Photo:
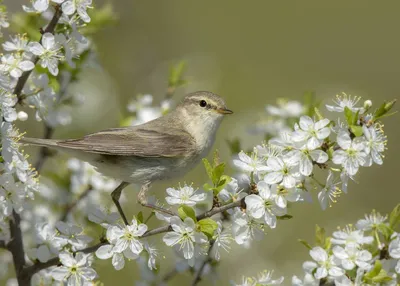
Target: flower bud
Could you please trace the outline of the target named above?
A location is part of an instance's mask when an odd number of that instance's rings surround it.
[[[363,106],[365,110],[368,110],[372,105],[372,101],[370,100],[366,100],[365,102],[364,100],[364,105]]]
[[[26,121],[28,119],[28,115],[27,113],[23,111],[19,111],[17,115],[17,116],[20,121]]]

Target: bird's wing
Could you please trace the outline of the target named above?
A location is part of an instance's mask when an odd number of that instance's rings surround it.
[[[168,127],[168,130],[158,130],[161,128],[142,128],[136,127],[115,128],[88,135],[81,139],[61,141],[56,143],[61,147],[72,149],[78,149],[86,152],[110,155],[148,157],[178,157],[191,154],[195,151],[195,142],[192,136],[184,130]]]

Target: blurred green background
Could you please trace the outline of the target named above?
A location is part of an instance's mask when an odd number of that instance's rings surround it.
[[[93,68],[86,70],[82,83],[73,88],[87,97],[86,103],[74,112],[72,125],[57,129],[55,137],[72,137],[118,125],[121,113],[125,113],[127,102],[138,93],[152,93],[158,101],[163,98],[169,65],[183,59],[188,61],[187,76],[191,83],[177,93],[176,99],[180,99],[184,93],[199,90],[209,90],[220,94],[235,113],[224,121],[214,148],[221,150],[222,160],[230,160],[225,139],[240,137],[247,148],[260,142],[262,138],[246,134],[246,128],[263,112],[265,104],[274,104],[278,97],[300,99],[304,91],[314,90],[323,103],[327,103],[338,93],[343,91],[378,103],[398,97],[400,73],[400,2],[396,1],[228,1],[188,1],[180,0],[158,1],[111,1],[119,18],[118,24],[104,30],[95,37],[99,59],[105,70]],[[291,274],[302,274],[301,263],[309,258],[307,249],[296,241],[299,237],[313,243],[315,223],[325,227],[328,233],[348,223],[353,223],[374,208],[383,213],[389,212],[400,200],[397,177],[399,173],[399,153],[397,149],[400,143],[399,114],[385,121],[385,129],[389,139],[384,165],[363,169],[357,177],[358,183],[351,183],[349,193],[341,196],[337,204],[323,212],[317,204],[298,204],[290,210],[295,219],[279,222],[277,229],[268,231],[263,241],[254,244],[250,250],[234,246],[229,255],[224,255],[218,269],[219,276],[218,285],[227,285],[231,279],[238,281],[242,275],[253,275],[264,269],[275,269],[277,275],[286,275],[285,285],[290,285]],[[122,271],[113,271],[110,261],[104,261],[96,268],[104,285],[132,285],[140,278],[135,262],[128,263]],[[201,186],[207,178],[200,166],[180,180]],[[174,257],[169,251],[162,249],[160,275],[170,271]],[[42,126],[38,123],[24,125],[30,136],[42,136]],[[153,191],[160,198],[166,186],[176,186],[178,181],[153,186]],[[124,205],[133,213],[138,211],[135,194],[131,189],[129,204]],[[172,280],[170,285],[190,283],[191,276],[187,273]],[[5,3],[15,11],[20,9],[21,0],[6,0]],[[207,279],[201,285],[211,284]]]

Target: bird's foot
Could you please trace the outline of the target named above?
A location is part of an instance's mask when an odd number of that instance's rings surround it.
[[[156,203],[153,204],[148,202],[147,194],[149,187],[150,184],[144,184],[141,188],[141,189],[137,197],[138,202],[144,207],[152,209],[154,211],[162,212],[163,213],[173,216],[177,215],[173,212],[160,206],[156,205]]]
[[[128,220],[127,220],[125,215],[119,202],[122,190],[127,186],[130,184],[123,181],[111,194],[112,199],[117,208],[118,211],[125,224],[125,225],[129,225]]]

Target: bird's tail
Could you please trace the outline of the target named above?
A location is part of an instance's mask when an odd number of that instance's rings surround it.
[[[21,137],[23,138],[20,138],[19,142],[25,144],[38,146],[47,147],[59,147],[59,145],[57,144],[60,140],[49,139],[33,138]]]

